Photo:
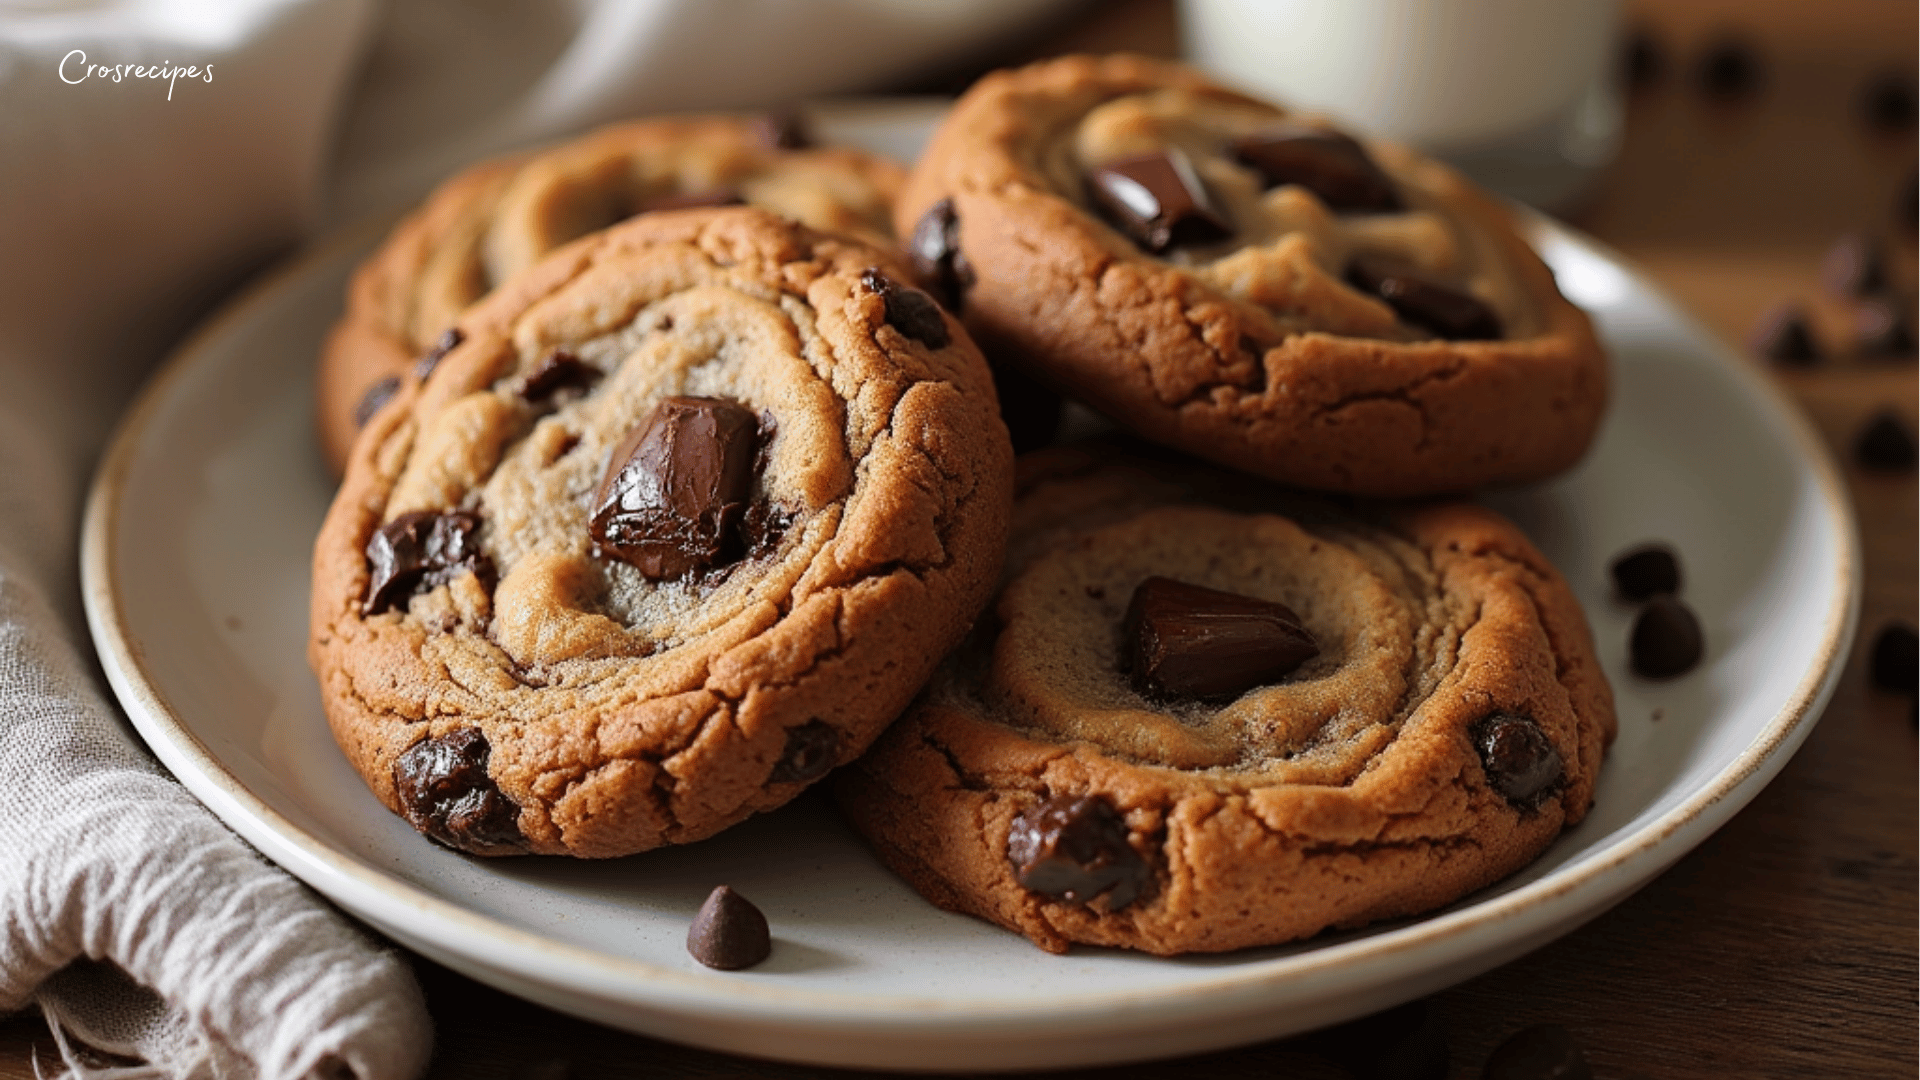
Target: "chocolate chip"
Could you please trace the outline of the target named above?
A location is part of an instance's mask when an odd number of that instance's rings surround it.
[[[791,107],[772,110],[758,115],[752,121],[754,131],[758,139],[767,147],[785,150],[808,148],[813,145],[809,126],[803,114],[797,109]]]
[[[1557,784],[1562,776],[1563,760],[1558,750],[1533,718],[1509,713],[1494,713],[1475,724],[1472,737],[1490,786],[1513,804],[1525,807],[1537,806],[1543,795]]]
[[[917,274],[941,293],[940,298],[948,309],[957,313],[962,310],[965,292],[976,280],[973,269],[960,247],[960,223],[951,198],[942,198],[926,211],[916,224],[908,245],[910,259]]]
[[[1854,454],[1857,461],[1863,468],[1873,471],[1896,472],[1913,468],[1916,461],[1916,445],[1914,435],[1892,410],[1881,410],[1875,414],[1861,430],[1854,443]]]
[[[1231,698],[1257,686],[1273,684],[1319,653],[1317,644],[1293,611],[1281,604],[1155,576],[1140,582],[1130,601],[1122,628],[1128,669],[1136,690],[1147,696],[1210,699]]]
[[[1914,331],[1903,309],[1892,302],[1878,299],[1862,301],[1854,310],[1854,344],[1860,355],[1872,357],[1900,356],[1912,354],[1915,349]]]
[[[1424,328],[1447,340],[1498,339],[1503,335],[1499,318],[1489,306],[1472,296],[1443,286],[1410,269],[1377,258],[1362,256],[1354,259],[1349,266],[1346,277],[1353,286],[1386,302],[1402,320]]]
[[[1859,233],[1850,233],[1839,238],[1829,249],[1823,258],[1821,266],[1821,280],[1829,291],[1839,296],[1854,297],[1870,295],[1884,290],[1887,284],[1886,267],[1880,245],[1870,237]]]
[[[354,409],[353,416],[356,427],[364,427],[377,412],[389,402],[398,391],[400,386],[400,379],[396,376],[386,376],[369,385]]]
[[[1891,623],[1881,629],[1872,646],[1870,665],[1871,680],[1876,687],[1894,692],[1920,693],[1920,638],[1912,627]]]
[[[1747,96],[1758,90],[1763,80],[1762,64],[1753,48],[1744,38],[1723,34],[1702,53],[1695,72],[1695,85],[1707,96],[1724,100],[1731,100]]]
[[[668,195],[648,200],[640,207],[640,212],[648,212],[707,207],[720,207],[745,205],[746,201],[738,190],[730,188]]]
[[[1661,595],[1652,598],[1640,612],[1632,628],[1629,645],[1631,666],[1635,673],[1646,678],[1663,680],[1690,671],[1704,656],[1704,639],[1698,619],[1686,605],[1673,596]]]
[[[1152,877],[1146,861],[1128,842],[1129,828],[1122,814],[1103,798],[1094,796],[1056,795],[1016,815],[1008,833],[1008,857],[1017,881],[1029,891],[1083,905],[1098,901],[1105,911],[1121,910],[1138,898]]]
[[[840,739],[838,730],[820,719],[813,719],[802,725],[788,730],[783,754],[770,773],[769,783],[809,783],[818,779],[831,769],[837,761]]]
[[[1616,557],[1609,567],[1619,596],[1630,601],[1643,601],[1655,595],[1677,593],[1680,586],[1680,572],[1677,559],[1671,548],[1661,543],[1649,543],[1634,547]]]
[[[491,750],[485,735],[478,728],[466,727],[416,742],[398,757],[393,768],[393,783],[405,817],[417,830],[449,847],[478,854],[504,854],[525,847],[518,826],[519,808],[499,788],[487,772]]]
[[[400,515],[377,530],[367,543],[365,554],[369,568],[369,582],[361,613],[368,617],[404,603],[405,597],[450,581],[468,571],[488,580],[493,576],[492,562],[480,549],[476,534],[480,522],[477,516],[467,511],[414,511]]]
[[[589,388],[604,375],[599,369],[586,363],[570,352],[556,349],[546,354],[535,368],[525,378],[520,389],[521,397],[531,403],[543,401],[564,390],[583,390]]]
[[[1390,212],[1403,208],[1392,181],[1356,140],[1336,132],[1302,126],[1291,126],[1236,141],[1231,147],[1237,159],[1261,172],[1270,187],[1293,183],[1311,191],[1330,208],[1339,211]]]
[[[1203,184],[1182,151],[1171,148],[1165,151],[1136,155],[1109,162],[1093,170],[1088,178],[1092,199],[1136,241],[1156,254],[1175,248],[1217,242],[1233,235],[1225,219],[1210,204]]]
[[[1749,339],[1749,347],[1755,354],[1785,365],[1801,367],[1812,366],[1821,361],[1820,353],[1802,308],[1794,303],[1781,303],[1770,309],[1757,324]]]
[[[613,452],[594,497],[590,529],[598,554],[631,564],[650,580],[676,579],[713,566],[731,544],[747,505],[752,484],[758,424],[753,412],[730,400],[694,397],[673,397],[662,400],[643,423],[633,428]]]
[[[1558,1025],[1542,1024],[1522,1029],[1505,1040],[1491,1055],[1482,1072],[1482,1080],[1592,1080],[1593,1072],[1582,1051],[1568,1030]]]
[[[1900,132],[1912,130],[1920,119],[1920,103],[1916,103],[1916,92],[1912,77],[1897,73],[1882,73],[1871,80],[1863,89],[1860,100],[1862,116],[1871,127],[1884,132]]]
[[[1644,90],[1660,82],[1665,76],[1667,61],[1664,51],[1652,33],[1643,27],[1632,32],[1627,39],[1622,53],[1622,74],[1627,86],[1634,90]]]
[[[416,380],[424,382],[428,379],[439,363],[446,355],[464,341],[464,333],[457,328],[449,328],[436,341],[433,346],[416,361],[413,374]]]
[[[705,966],[721,970],[738,970],[751,967],[767,959],[771,952],[771,939],[767,920],[758,908],[727,885],[722,885],[715,888],[700,908],[688,931],[687,950],[691,956]]]
[[[1451,1054],[1444,1025],[1437,1012],[1426,1000],[1417,1000],[1310,1035],[1308,1042],[1343,1066],[1357,1080],[1444,1080],[1450,1073]]]
[[[933,349],[943,348],[950,342],[950,335],[939,306],[931,297],[917,289],[898,285],[876,268],[863,270],[860,285],[883,298],[885,313],[885,321],[906,336]]]

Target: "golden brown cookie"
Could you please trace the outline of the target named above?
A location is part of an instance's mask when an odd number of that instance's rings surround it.
[[[359,428],[423,362],[428,367],[458,315],[499,283],[564,243],[645,210],[731,202],[754,204],[820,230],[850,234],[880,245],[891,244],[890,211],[905,172],[891,161],[849,148],[809,147],[795,124],[769,117],[702,116],[653,119],[616,125],[552,148],[477,165],[443,184],[362,264],[349,286],[347,308],[323,351],[317,383],[317,423],[328,464],[340,471]]]
[[[983,359],[963,331],[877,250],[746,207],[649,213],[566,246],[501,286],[457,322],[462,335],[424,384],[407,383],[358,441],[315,548],[309,655],[336,739],[379,799],[437,840],[479,854],[534,852],[605,858],[701,838],[787,799],[864,748],[903,707],[986,602],[1001,560],[1012,480],[1011,453]]]
[[[1191,464],[1148,460],[1103,444],[1052,449],[1022,459],[1005,578],[993,612],[939,671],[920,700],[836,785],[844,809],[888,864],[938,905],[997,922],[1058,953],[1074,941],[1176,955],[1272,944],[1436,908],[1519,869],[1589,809],[1604,749],[1614,734],[1613,704],[1580,608],[1563,580],[1513,525],[1477,505],[1449,502],[1357,512]]]
[[[1036,375],[1148,438],[1292,485],[1372,495],[1423,495],[1540,479],[1574,464],[1593,437],[1608,393],[1605,360],[1586,317],[1558,293],[1551,274],[1518,235],[1507,214],[1446,167],[1399,147],[1355,141],[1323,125],[1215,86],[1186,67],[1127,56],[1065,58],[986,76],[960,99],[914,169],[894,218],[925,280],[942,290],[995,359],[1014,357]]]

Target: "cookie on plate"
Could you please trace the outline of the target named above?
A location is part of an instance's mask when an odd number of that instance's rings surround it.
[[[1182,66],[1126,56],[1065,58],[987,76],[962,96],[913,170],[894,219],[926,281],[941,289],[992,356],[1014,356],[1035,374],[1150,439],[1288,484],[1369,495],[1428,495],[1541,478],[1573,465],[1590,443],[1607,399],[1606,362],[1586,317],[1558,293],[1552,275],[1520,237],[1509,215],[1448,168],[1397,146],[1359,142],[1327,126],[1218,87]]]
[[[1006,575],[994,610],[938,672],[919,702],[835,783],[843,807],[887,864],[938,905],[998,922],[1056,953],[1077,942],[1172,954],[1268,945],[1438,907],[1517,870],[1586,813],[1614,722],[1612,700],[1580,609],[1564,581],[1514,526],[1480,506],[1450,502],[1363,512],[1281,492],[1195,464],[1148,460],[1102,444],[1058,448],[1022,458]]]
[[[789,120],[766,116],[701,116],[653,119],[612,126],[562,145],[473,167],[441,185],[362,265],[349,285],[347,307],[324,349],[318,373],[317,420],[326,461],[337,473],[359,428],[421,365],[430,366],[459,314],[498,284],[558,246],[642,211],[741,202],[768,209],[817,229],[852,234],[879,245],[891,245],[890,208],[905,175],[897,164],[856,149],[806,146],[802,127]]]
[[[336,739],[378,798],[435,840],[478,854],[533,852],[604,858],[701,838],[786,800],[862,749],[899,713],[988,599],[1002,556],[1012,480],[1011,453],[983,359],[962,330],[877,250],[746,207],[649,213],[567,246],[499,288],[458,321],[462,337],[423,384],[407,383],[355,447],[315,548],[309,654]]]

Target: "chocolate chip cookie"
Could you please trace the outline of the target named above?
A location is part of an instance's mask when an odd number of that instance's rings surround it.
[[[860,751],[899,713],[989,598],[1002,557],[1012,481],[1011,452],[984,361],[963,330],[878,250],[747,207],[644,215],[568,245],[501,286],[457,321],[459,339],[423,383],[409,381],[358,442],[316,545],[309,652],[336,739],[377,796],[431,838],[469,852],[616,856],[703,837],[786,800]]]
[[[858,150],[808,146],[802,128],[790,118],[771,116],[704,116],[654,119],[617,125],[545,150],[479,165],[447,181],[398,226],[357,272],[349,287],[347,308],[322,354],[317,387],[319,432],[327,461],[338,472],[360,427],[420,367],[432,366],[459,314],[494,287],[560,245],[639,212],[704,205],[753,204],[820,230],[848,233],[881,245],[891,244],[890,211],[905,172],[895,163]]]
[[[916,706],[835,782],[844,809],[886,862],[936,904],[997,922],[1058,953],[1074,941],[1176,955],[1272,944],[1436,908],[1517,870],[1589,810],[1602,757],[1615,729],[1612,700],[1580,609],[1564,581],[1516,528],[1488,510],[1462,502],[1360,509],[1287,493],[1195,464],[1155,460],[1105,445],[1059,447],[1022,459],[1005,578],[993,613],[943,665]]]
[[[894,218],[927,284],[944,294],[985,347],[1150,439],[1288,484],[1369,495],[1427,495],[1539,479],[1571,466],[1589,446],[1607,399],[1606,362],[1586,317],[1558,293],[1551,274],[1518,235],[1508,215],[1448,168],[1402,148],[1357,140],[1326,125],[1225,90],[1178,65],[1125,56],[1066,58],[986,76],[960,99],[914,169]]]

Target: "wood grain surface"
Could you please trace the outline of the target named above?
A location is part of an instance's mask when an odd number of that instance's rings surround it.
[[[1884,624],[1916,621],[1916,474],[1869,474],[1851,461],[1850,444],[1871,414],[1889,407],[1914,424],[1917,392],[1914,358],[1865,359],[1844,345],[1851,305],[1822,291],[1819,258],[1842,231],[1864,231],[1889,243],[1902,305],[1913,318],[1915,232],[1894,206],[1916,165],[1914,131],[1874,132],[1858,108],[1867,80],[1881,73],[1914,79],[1916,5],[1879,0],[1672,0],[1629,5],[1629,18],[1664,56],[1664,77],[1632,94],[1624,149],[1597,196],[1571,221],[1625,253],[1707,324],[1737,344],[1776,301],[1805,303],[1832,360],[1814,369],[1774,371],[1812,417],[1843,466],[1862,526],[1866,588],[1858,644],[1823,719],[1786,770],[1728,825],[1641,892],[1555,944],[1428,999],[1431,1030],[1445,1035],[1455,1077],[1477,1077],[1494,1048],[1520,1027],[1549,1022],[1571,1030],[1601,1078],[1913,1077],[1916,1073],[1916,903],[1916,731],[1908,698],[1871,688],[1865,655]],[[531,1006],[417,958],[440,1032],[431,1078],[708,1077],[831,1078],[865,1074],[757,1062],[628,1035]],[[1353,1075],[1327,1055],[1328,1039],[1305,1037],[1173,1061],[1048,1075],[1064,1077],[1339,1077]],[[1050,39],[1003,54],[1002,60],[1087,48],[1176,53],[1175,15],[1168,0],[1134,0],[1090,9]],[[1707,43],[1731,31],[1754,45],[1765,79],[1752,97],[1724,103],[1697,93],[1690,74]],[[24,1080],[56,1055],[36,1016],[0,1020],[0,1080]]]

